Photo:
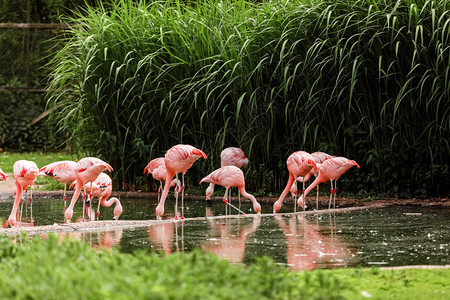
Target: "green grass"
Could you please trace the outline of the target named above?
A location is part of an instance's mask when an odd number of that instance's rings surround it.
[[[368,299],[363,295],[371,295],[370,299],[403,299],[407,300],[418,299],[450,299],[450,291],[448,288],[448,283],[450,279],[450,269],[415,269],[393,270],[382,270],[374,268],[372,269],[345,269],[326,271],[346,283],[347,285],[352,287],[352,289],[347,289],[343,292],[343,296],[349,299]]]
[[[111,251],[100,251],[91,249],[88,245],[78,240],[65,239],[61,241],[54,235],[50,235],[44,241],[40,238],[31,239],[22,234],[14,243],[9,237],[0,236],[0,273],[2,277],[0,284],[0,293],[3,298],[26,299],[364,299],[364,295],[370,294],[372,299],[448,299],[449,293],[447,284],[450,273],[450,269],[383,271],[376,269],[349,269],[309,271],[294,273],[266,258],[260,259],[252,265],[233,265],[210,253],[205,253],[197,249],[189,253],[178,253],[167,256],[142,251],[131,254],[118,252],[115,248]]]

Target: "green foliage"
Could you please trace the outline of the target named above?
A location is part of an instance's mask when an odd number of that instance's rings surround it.
[[[90,249],[88,245],[76,240],[65,239],[60,242],[56,235],[48,235],[48,242],[37,238],[30,240],[25,234],[20,237],[21,243],[14,243],[5,236],[0,236],[0,271],[3,275],[0,285],[0,292],[4,298],[31,299],[60,299],[64,298],[77,299],[141,299],[145,298],[158,299],[282,299],[343,299],[342,294],[348,287],[331,274],[320,272],[310,272],[294,273],[266,258],[260,260],[249,266],[231,264],[210,253],[204,253],[198,250],[188,253],[177,253],[166,258],[154,253],[139,252],[132,254],[119,253],[117,250],[100,252]]]
[[[358,269],[338,270],[328,271],[353,288],[347,289],[343,294],[345,298],[352,299],[361,299],[365,298],[378,299],[449,299],[449,292],[447,286],[447,281],[450,274],[450,269],[415,269],[393,270],[382,270],[375,268],[371,269]]]
[[[54,52],[55,42],[51,40],[62,31],[54,29],[0,28],[0,82],[0,86],[12,88],[23,87],[45,87],[48,71],[41,67],[46,64]],[[58,149],[64,146],[65,133],[56,136],[56,130],[53,124],[44,119],[31,126],[30,122],[44,111],[46,103],[45,94],[40,92],[17,91],[19,92],[0,91],[0,147],[14,149],[21,151],[31,151],[39,149]],[[60,14],[67,14],[75,6],[86,2],[83,0],[16,0],[12,1],[2,1],[0,8],[0,23],[60,23]]]
[[[242,1],[199,2],[192,6],[178,0],[151,3],[123,0],[112,6],[89,7],[67,21],[73,25],[62,49],[51,62],[50,106],[61,105],[55,116],[60,130],[73,132],[72,144],[82,150],[105,159],[113,165],[122,187],[131,187],[149,160],[162,155],[176,143],[188,143],[204,150],[210,159],[197,162],[187,177],[196,182],[205,174],[219,166],[219,153],[225,146],[240,146],[251,161],[249,189],[269,191],[282,188],[287,180],[285,160],[294,150],[321,151],[354,159],[363,167],[359,170],[352,169],[340,180],[339,189],[396,193],[400,195],[427,194],[445,194],[449,192],[448,181],[450,116],[448,103],[450,87],[450,45],[447,1],[380,0],[376,1],[274,1],[257,3]]]

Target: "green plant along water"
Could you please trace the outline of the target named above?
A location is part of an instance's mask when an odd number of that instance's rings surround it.
[[[449,209],[389,208],[348,213],[300,216],[249,218],[191,221],[163,224],[146,228],[124,229],[96,232],[78,232],[61,234],[90,243],[94,247],[118,248],[124,252],[132,252],[139,249],[172,254],[178,252],[189,252],[199,248],[212,253],[233,263],[253,264],[257,257],[270,256],[276,263],[288,266],[291,270],[303,270],[365,266],[436,265],[445,265],[450,263],[450,231],[446,225],[450,214]],[[36,225],[52,224],[56,222],[63,222],[63,200],[35,199],[33,212]],[[155,219],[155,201],[125,199],[121,199],[125,211],[120,219],[127,220]],[[213,203],[213,207],[208,207],[204,201],[197,202],[188,201],[184,216],[189,217],[224,215],[223,203]],[[11,203],[0,202],[0,214],[6,219],[11,209]],[[103,208],[100,217],[104,220],[112,219],[112,208]],[[169,199],[166,208],[167,218],[173,217],[173,200]],[[74,219],[81,217],[80,204],[75,210]],[[251,211],[251,203],[244,203],[242,207],[244,211]],[[271,206],[264,205],[263,212],[271,211]],[[29,221],[29,214],[24,214],[25,221]]]
[[[66,20],[73,25],[64,41],[63,48],[51,62],[50,105],[61,105],[55,115],[59,129],[73,131],[72,144],[80,150],[103,158],[114,166],[121,188],[144,186],[147,182],[141,171],[150,159],[161,156],[176,143],[189,143],[205,151],[210,159],[196,163],[187,180],[195,182],[218,166],[220,151],[227,146],[240,146],[249,157],[251,166],[246,174],[250,189],[269,192],[282,189],[287,179],[286,158],[294,151],[322,151],[356,160],[362,167],[359,171],[352,170],[339,181],[346,190],[406,195],[419,194],[448,194],[449,133],[450,47],[448,19],[448,1],[367,0],[279,1],[200,1],[193,5],[180,1],[151,2],[124,0],[115,5],[83,10],[78,17]]]

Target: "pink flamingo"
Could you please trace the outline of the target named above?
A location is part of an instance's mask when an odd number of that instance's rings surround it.
[[[58,161],[47,165],[43,167],[39,170],[39,175],[51,177],[64,184],[64,192],[63,196],[64,202],[64,208],[66,208],[66,203],[67,199],[66,194],[66,190],[67,184],[72,182],[76,180],[75,170],[77,163],[73,161]]]
[[[221,167],[230,166],[235,166],[239,168],[246,167],[248,166],[248,162],[249,162],[248,158],[245,157],[245,154],[242,149],[235,147],[229,147],[224,149],[221,153],[220,158],[221,156]]]
[[[15,199],[13,207],[10,215],[8,221],[11,227],[14,227],[16,224],[16,217],[19,204],[24,189],[25,190],[33,185],[38,175],[39,169],[34,161],[20,160],[16,161],[13,167],[15,180]],[[30,194],[31,220],[32,218],[32,197]]]
[[[261,214],[261,207],[254,196],[246,192],[245,187],[245,183],[244,176],[242,170],[237,167],[233,166],[226,166],[218,169],[214,171],[200,181],[200,183],[205,182],[216,184],[226,187],[224,198],[224,203],[229,205],[227,198],[228,189],[233,186],[237,186],[242,196],[251,200],[253,204],[253,208],[256,213]]]
[[[164,157],[160,157],[154,159],[150,161],[144,169],[144,174],[148,175],[151,174],[154,179],[159,181],[160,182],[160,186],[158,190],[158,204],[160,201],[160,197],[162,192],[163,186],[162,181],[166,181],[167,172],[165,164],[165,160]],[[171,181],[170,187],[176,186],[175,190],[176,196],[177,198],[179,193],[181,189],[181,184],[179,180],[175,179]]]
[[[0,168],[0,179],[7,181],[8,179],[6,172],[5,174]]]
[[[164,212],[164,204],[167,197],[171,182],[173,177],[176,176],[178,180],[178,173],[182,173],[182,184],[181,188],[182,194],[182,218],[184,218],[183,212],[184,206],[184,175],[186,172],[198,158],[202,157],[205,159],[207,158],[206,154],[202,151],[190,145],[178,144],[169,149],[165,155],[166,177],[165,183],[160,202],[156,208],[156,215],[157,219],[161,219]],[[175,218],[177,218],[177,213],[178,199],[176,199],[175,212]]]
[[[123,211],[123,209],[119,199],[115,197],[108,199],[112,192],[112,182],[111,178],[107,174],[102,172],[93,182],[84,184],[84,188],[88,194],[92,194],[92,197],[97,197],[99,200],[96,214],[97,216],[97,220],[99,219],[100,211],[99,213],[100,205],[104,207],[109,207],[115,203],[113,214],[113,220],[118,220]]]
[[[242,149],[235,147],[229,147],[222,150],[221,155],[221,167],[228,166],[235,166],[239,168],[243,167],[247,168],[249,160],[246,157],[244,152]],[[239,208],[241,207],[240,194],[238,193]],[[231,188],[230,190],[230,203],[231,201]],[[214,185],[210,186],[213,190],[214,189]]]
[[[245,169],[248,165],[249,160],[245,157],[245,153],[242,149],[235,147],[229,147],[222,150],[220,157],[221,157],[221,167],[230,166],[235,166],[239,168],[245,167]],[[209,200],[214,192],[214,184],[211,182],[206,191],[206,199]],[[240,194],[238,194],[239,198],[239,209],[240,207]],[[231,194],[230,197],[231,199]]]
[[[311,155],[316,163],[317,169],[316,171],[313,167],[305,177],[299,177],[295,180],[303,183],[303,185],[302,194],[305,190],[305,184],[313,175],[316,177],[318,176],[318,172],[320,168],[320,165],[327,159],[335,157],[324,152],[313,152],[315,153],[311,153]],[[318,201],[319,191],[319,187],[317,184],[316,195],[316,208],[318,211]],[[296,182],[294,182],[292,189],[291,187],[291,192],[295,195],[297,195],[296,190],[297,192]]]
[[[287,184],[285,188],[277,201],[274,203],[273,208],[274,214],[280,210],[283,201],[293,184],[295,179],[300,176],[305,177],[313,167],[315,171],[317,171],[317,167],[313,157],[308,153],[304,151],[297,151],[290,155],[287,160],[286,164],[289,172],[289,179]],[[303,209],[305,207],[303,203]]]
[[[355,166],[360,169],[360,166],[354,161],[348,159],[344,157],[336,157],[325,160],[321,165],[318,176],[313,182],[306,190],[304,194],[298,199],[298,204],[303,203],[303,199],[313,188],[319,184],[327,181],[331,181],[331,191],[329,205],[329,210],[331,206],[331,201],[333,194],[336,195],[336,189],[333,189],[333,179],[335,182],[335,188],[336,186],[336,181],[346,172],[352,167]],[[334,197],[334,209],[335,207],[335,196]]]
[[[113,171],[113,168],[109,164],[105,162],[100,159],[93,157],[87,157],[81,159],[77,164],[75,169],[76,181],[75,190],[73,196],[69,205],[65,213],[65,218],[69,224],[72,218],[73,214],[73,209],[76,202],[79,196],[84,185],[89,182],[93,182],[105,169],[109,171]],[[84,215],[85,199],[83,196],[83,221],[84,219]]]

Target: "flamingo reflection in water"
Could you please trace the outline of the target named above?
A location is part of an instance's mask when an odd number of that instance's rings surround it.
[[[280,215],[276,215],[275,219],[283,231],[286,238],[287,246],[287,264],[290,269],[294,271],[311,270],[318,268],[332,268],[352,265],[356,257],[355,252],[347,247],[339,238],[336,233],[337,231],[334,216],[330,215],[329,234],[320,233],[325,230],[325,225],[322,229],[318,224],[314,224],[308,220],[302,215],[293,215],[286,219]]]
[[[163,251],[166,256],[172,254],[173,241],[174,235],[174,229],[175,223],[163,223],[160,224],[149,226],[147,230],[149,238],[153,246],[157,249]]]
[[[209,240],[201,246],[203,250],[211,252],[223,259],[227,260],[232,263],[242,263],[244,258],[247,238],[257,230],[261,223],[261,217],[254,217],[250,224],[241,225],[241,221],[249,221],[251,220],[238,218],[239,219],[216,219],[210,218],[209,220],[211,228],[211,234],[213,238]],[[208,207],[207,212],[207,217],[213,215]]]

